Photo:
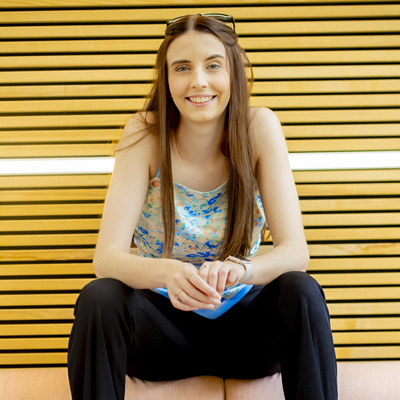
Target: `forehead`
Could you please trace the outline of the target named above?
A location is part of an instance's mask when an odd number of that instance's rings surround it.
[[[177,38],[170,44],[166,55],[168,64],[177,59],[181,59],[190,60],[196,58],[201,58],[206,59],[209,55],[216,54],[223,55],[226,59],[226,52],[225,47],[221,40],[212,34],[195,31],[188,31]]]

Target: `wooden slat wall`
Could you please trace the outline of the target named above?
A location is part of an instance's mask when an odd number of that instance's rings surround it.
[[[165,20],[175,16],[198,12],[224,12],[235,16],[240,40],[254,66],[255,80],[252,104],[273,108],[282,120],[290,152],[396,150],[400,149],[400,5],[398,1],[269,0],[249,2],[230,0],[209,1],[69,0],[1,0],[0,8],[0,158],[109,156],[112,150],[112,142],[131,113],[140,108],[151,81],[156,50],[162,39]],[[110,175],[0,176],[0,366],[47,365],[65,365],[68,337],[73,319],[73,305],[82,286],[93,278],[91,261]],[[324,286],[331,315],[338,360],[400,359],[400,170],[316,171],[296,171],[295,175],[312,259],[308,270]]]

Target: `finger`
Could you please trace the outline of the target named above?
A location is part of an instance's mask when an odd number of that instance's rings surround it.
[[[210,268],[209,264],[205,263],[199,268],[199,276],[207,282],[208,282],[208,278],[209,268]]]
[[[177,309],[181,310],[182,311],[194,311],[198,310],[198,308],[192,307],[186,304],[185,304],[179,300],[172,300],[171,298],[171,302],[173,306]]]
[[[198,309],[199,308],[193,307],[183,302],[182,302],[180,298],[181,294],[183,294],[183,290],[181,289],[174,293],[173,293],[169,290],[168,292],[170,300],[173,306],[178,309],[184,311],[194,311]]]
[[[217,276],[219,275],[220,263],[218,262],[214,262],[210,267],[208,275],[208,281],[209,285],[217,291],[217,285],[219,277]]]
[[[196,282],[193,284],[187,286],[183,286],[185,290],[186,295],[196,302],[188,302],[190,305],[203,308],[203,307],[211,305],[216,305],[220,304],[221,297],[213,288],[212,295],[208,295],[201,290],[196,287]],[[199,281],[200,284],[205,284],[209,287],[200,276],[196,275],[198,276],[192,278],[191,281]]]
[[[189,281],[191,285],[195,288],[198,293],[191,291],[189,287],[187,289],[185,286],[186,291],[192,295],[200,300],[200,299],[204,299],[204,295],[208,298],[213,298],[220,299],[220,296],[218,292],[210,285],[205,281],[203,277],[200,276],[200,273],[196,274],[192,274]]]
[[[187,291],[184,291],[179,294],[179,301],[190,307],[197,309],[213,309],[217,305],[221,303],[215,299],[211,299],[211,303],[210,301],[200,301],[194,298],[191,294],[186,292]],[[209,299],[211,298],[207,298],[205,299]]]
[[[191,307],[199,309],[199,308],[213,310],[220,302],[215,299],[210,302],[206,302],[200,301],[195,299],[187,293],[185,292],[180,295],[181,302]]]
[[[227,285],[227,280],[228,274],[230,270],[230,267],[226,266],[222,266],[219,270],[218,277],[217,288],[216,288],[218,292],[222,294],[225,289],[225,288]]]

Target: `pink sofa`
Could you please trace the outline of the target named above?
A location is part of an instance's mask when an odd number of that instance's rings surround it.
[[[215,377],[197,377],[177,381],[157,382],[148,382],[135,379],[127,379],[126,399],[155,400],[260,400],[284,400],[281,382],[280,373],[273,376],[254,380],[237,380],[229,379],[225,381]],[[383,361],[381,362],[347,362],[339,363],[338,368],[339,400],[400,400],[400,361]],[[71,400],[66,368],[30,368],[28,369],[0,369],[0,399],[5,400]]]

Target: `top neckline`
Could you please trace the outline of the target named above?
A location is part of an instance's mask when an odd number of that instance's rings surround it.
[[[199,191],[188,187],[182,184],[176,182],[172,182],[174,183],[174,185],[187,191],[199,194],[208,194],[220,191],[226,187],[229,181],[226,181],[216,188],[209,191]],[[160,181],[159,175],[158,177],[156,174],[156,176],[150,179],[150,183],[156,180],[159,181]]]

